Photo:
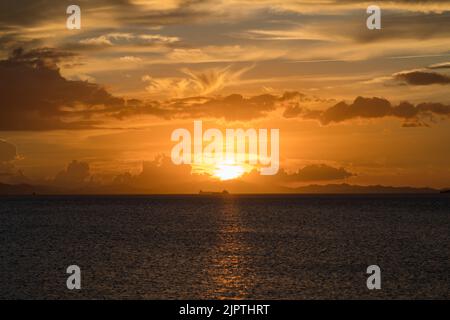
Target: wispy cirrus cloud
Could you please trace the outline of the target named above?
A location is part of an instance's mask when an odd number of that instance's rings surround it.
[[[124,57],[120,57],[119,60],[124,62],[128,62],[135,63],[142,62],[142,59],[138,57],[134,56],[122,56]]]
[[[187,68],[181,69],[181,72],[187,77],[181,78],[154,78],[148,75],[143,76],[142,79],[146,84],[146,90],[153,95],[175,97],[179,98],[191,96],[198,96],[209,95],[222,89],[231,84],[236,85],[239,81],[242,75],[254,67],[252,66],[245,67],[237,69],[233,69],[230,65],[223,68],[214,68],[198,71]]]
[[[439,63],[431,65],[427,68],[431,69],[450,69],[450,62],[442,62],[444,63]]]
[[[158,34],[145,34],[123,33],[110,33],[88,38],[79,40],[79,43],[83,45],[102,46],[128,45],[132,44],[137,45],[162,44],[169,44],[174,43],[180,41],[179,37],[171,36],[166,36]]]

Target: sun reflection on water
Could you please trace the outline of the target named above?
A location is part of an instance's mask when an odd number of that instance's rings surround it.
[[[252,248],[246,243],[244,237],[246,232],[241,219],[241,213],[233,198],[223,199],[223,205],[218,215],[220,230],[218,230],[219,236],[217,245],[212,254],[212,260],[208,268],[208,272],[212,285],[208,297],[216,299],[244,299],[249,297],[254,275],[250,267]]]

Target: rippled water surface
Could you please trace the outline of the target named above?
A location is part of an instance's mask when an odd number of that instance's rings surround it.
[[[192,196],[30,197],[0,197],[0,298],[50,299],[57,298],[195,299],[230,298],[236,299],[397,298],[450,298],[450,195],[386,196],[361,196],[241,196],[219,197]],[[66,267],[73,264],[79,265],[82,271],[82,291],[73,292],[66,290]],[[382,291],[369,291],[366,287],[366,267],[374,263],[382,268]]]

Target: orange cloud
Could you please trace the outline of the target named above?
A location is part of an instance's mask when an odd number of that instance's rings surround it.
[[[117,175],[111,183],[103,183],[97,179],[95,175],[91,175],[88,163],[75,161],[70,163],[66,169],[58,173],[51,183],[57,186],[64,187],[66,191],[74,192],[83,187],[83,192],[92,193],[190,193],[196,193],[200,190],[221,190],[226,189],[232,192],[290,192],[288,185],[293,183],[320,182],[344,180],[355,175],[343,168],[337,168],[322,164],[305,166],[294,173],[288,173],[283,169],[275,176],[262,176],[255,171],[244,174],[238,178],[226,181],[222,181],[210,174],[200,174],[193,171],[191,165],[174,165],[169,157],[160,154],[152,161],[143,162],[141,173],[134,175],[127,173]]]

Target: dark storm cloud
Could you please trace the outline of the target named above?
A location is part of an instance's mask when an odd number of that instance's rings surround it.
[[[450,78],[449,76],[433,72],[415,71],[407,72],[398,73],[394,75],[394,79],[405,82],[410,85],[425,85],[442,84],[440,85],[450,84]]]
[[[402,102],[394,107],[388,100],[380,98],[370,98],[358,97],[350,104],[342,101],[331,107],[322,111],[303,109],[297,111],[297,117],[304,119],[314,119],[320,121],[321,124],[326,125],[333,123],[339,123],[350,120],[357,119],[372,119],[388,117],[396,117],[405,121],[404,126],[413,127],[426,126],[425,120],[433,119],[434,116],[445,117],[450,117],[450,105],[445,105],[441,103],[422,103],[415,105],[408,102]]]
[[[64,129],[82,129],[92,127],[97,123],[85,119],[69,122],[63,121],[64,117],[73,115],[68,109],[82,106],[87,111],[100,108],[120,108],[125,106],[124,100],[113,96],[103,88],[95,84],[81,81],[71,81],[62,77],[56,67],[56,63],[73,55],[69,53],[61,52],[46,48],[26,52],[20,49],[15,50],[7,60],[0,61],[0,96],[2,96],[0,114],[0,130],[6,131],[11,130],[41,130]]]

